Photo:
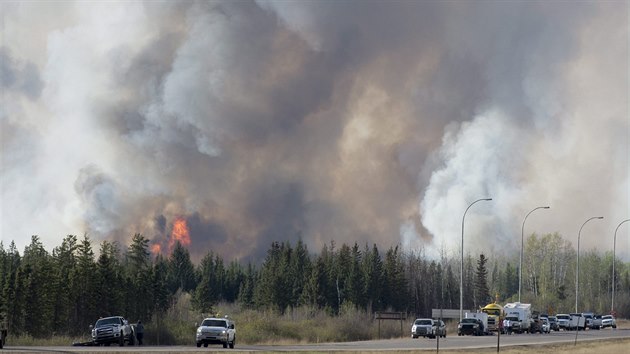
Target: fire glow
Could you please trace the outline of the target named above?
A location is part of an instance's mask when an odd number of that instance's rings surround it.
[[[179,217],[174,220],[171,236],[169,240],[169,250],[172,250],[176,242],[180,242],[182,246],[189,246],[191,243],[191,241],[188,227],[185,218]]]
[[[163,254],[163,251],[171,252],[178,241],[184,247],[190,246],[191,242],[190,233],[187,223],[186,219],[182,217],[177,217],[173,222],[171,234],[168,240],[168,247],[166,247],[166,240],[155,240],[153,244],[150,246],[150,250],[153,255]]]

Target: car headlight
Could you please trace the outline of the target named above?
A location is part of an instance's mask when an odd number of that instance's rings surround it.
[[[228,333],[226,332],[228,331],[224,330],[220,333],[224,335]]]
[[[460,328],[461,330],[462,326],[461,324],[460,324],[458,324],[458,328]]]
[[[198,334],[201,334],[202,333],[202,329],[200,328],[198,328],[197,331]]]

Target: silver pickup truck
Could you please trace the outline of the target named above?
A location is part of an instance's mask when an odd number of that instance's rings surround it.
[[[93,343],[97,345],[104,345],[108,346],[112,343],[116,343],[123,347],[126,341],[130,345],[134,345],[135,339],[135,335],[133,327],[121,316],[113,316],[111,317],[101,318],[97,320],[94,326],[90,325]]]

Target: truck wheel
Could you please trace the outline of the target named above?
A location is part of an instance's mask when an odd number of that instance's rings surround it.
[[[119,341],[119,346],[122,346],[120,347],[124,346],[124,336],[122,331],[120,334],[121,335]]]
[[[235,338],[236,340],[235,336],[232,341],[231,343],[230,341],[229,347],[230,349],[234,349],[235,345]]]
[[[208,347],[208,343],[204,343],[204,347],[208,348],[206,347]]]
[[[196,345],[198,348],[201,347],[201,343],[199,342],[197,342]]]
[[[228,346],[227,340],[226,342],[221,343],[223,344],[223,348],[227,348]]]

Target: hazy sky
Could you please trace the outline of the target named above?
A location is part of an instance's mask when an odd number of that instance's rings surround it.
[[[36,233],[51,250],[66,235],[88,233],[96,243],[107,238],[125,243],[137,232],[164,246],[177,219],[186,219],[192,239],[191,251],[196,258],[212,249],[226,259],[260,257],[274,240],[295,242],[300,238],[315,252],[326,242],[397,245],[435,255],[442,249],[459,255],[463,210],[477,198],[492,197],[493,201],[476,203],[465,216],[466,251],[504,254],[518,250],[524,216],[536,206],[552,206],[529,215],[524,233],[558,233],[575,244],[580,225],[591,216],[605,216],[604,220],[593,220],[582,230],[582,247],[610,251],[615,227],[630,216],[630,143],[628,77],[628,2],[619,1],[231,1],[102,1],[4,1],[0,3],[1,240],[6,248],[13,239],[21,251]],[[630,222],[618,232],[618,254],[630,259]]]

